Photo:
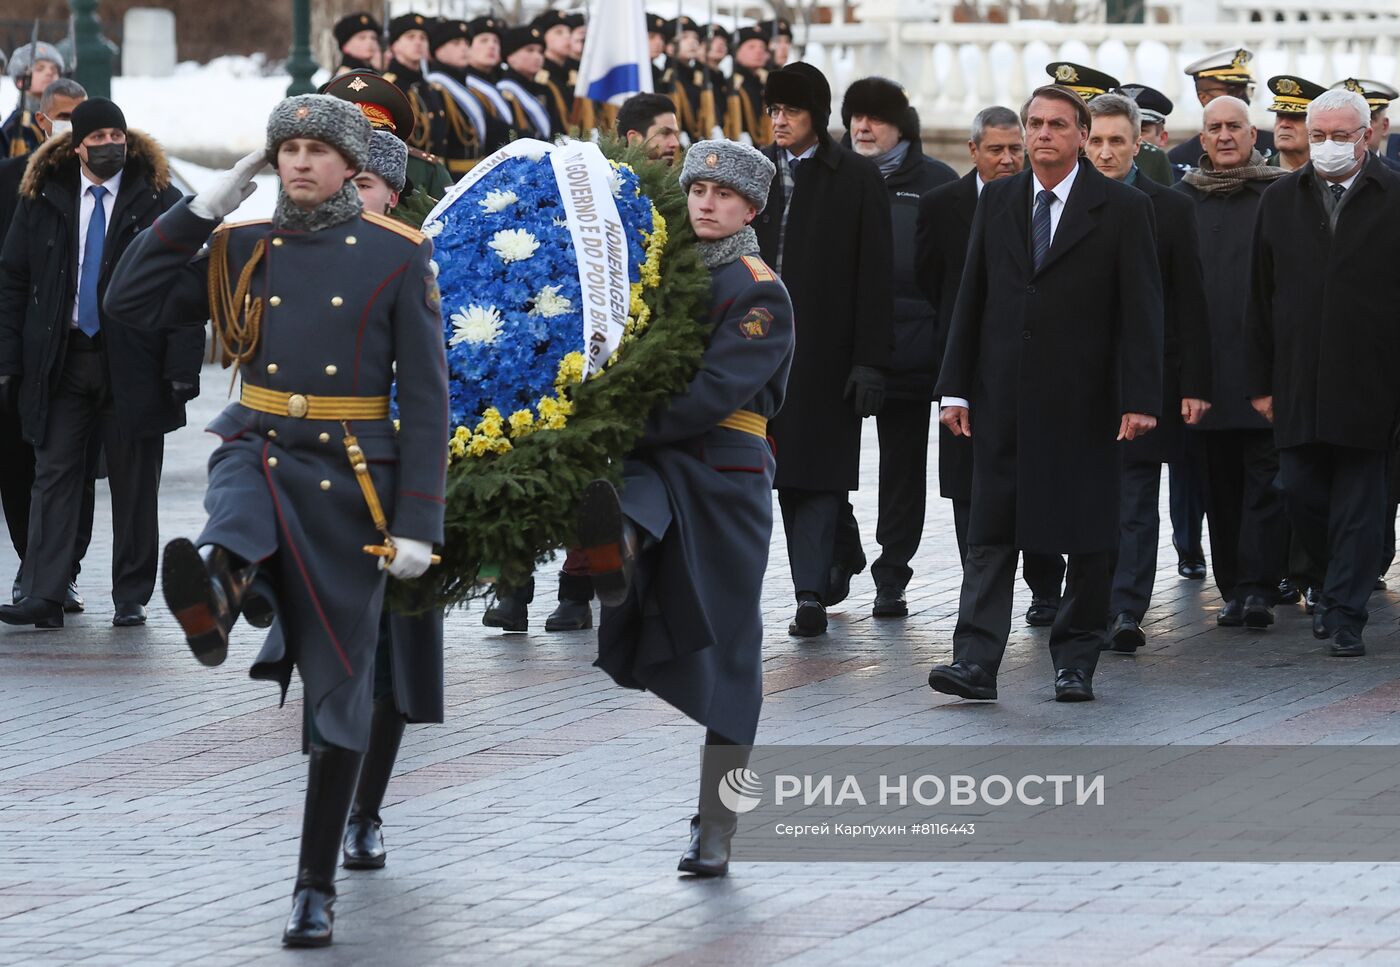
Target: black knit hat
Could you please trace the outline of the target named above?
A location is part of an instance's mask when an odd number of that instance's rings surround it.
[[[387,37],[387,44],[391,45],[408,31],[415,30],[429,31],[433,23],[432,19],[418,13],[407,13],[391,19],[388,26]]]
[[[819,137],[825,137],[831,115],[831,93],[828,81],[820,70],[806,63],[797,62],[769,72],[764,88],[764,103],[770,106],[780,104],[809,111],[813,116],[813,123]]]
[[[338,47],[342,47],[355,35],[364,31],[373,31],[377,37],[383,33],[380,23],[371,15],[367,13],[361,12],[347,15],[336,22],[332,30]]]
[[[73,109],[71,117],[72,129],[72,144],[76,145],[82,143],[87,136],[98,130],[113,128],[126,132],[127,126],[123,112],[115,103],[108,99],[99,97],[86,100]]]

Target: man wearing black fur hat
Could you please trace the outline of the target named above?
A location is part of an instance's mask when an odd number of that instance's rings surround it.
[[[163,454],[163,434],[185,424],[185,403],[198,394],[202,332],[156,333],[136,331],[101,308],[112,270],[135,234],[181,198],[158,143],[127,126],[122,110],[110,100],[94,97],[72,109],[71,132],[47,140],[31,158],[20,187],[20,201],[0,256],[0,398],[16,402],[23,436],[33,445],[36,459],[21,601],[0,608],[0,620],[10,624],[61,628],[78,539],[80,506],[89,471],[89,443],[97,437],[105,448],[113,507],[113,624],[123,627],[143,624],[155,581],[157,557],[157,499]]]
[[[384,63],[380,40],[383,28],[373,16],[365,12],[356,12],[341,18],[331,29],[343,60],[336,71],[336,75],[358,70],[379,70]]]
[[[919,289],[915,276],[915,228],[921,195],[958,178],[952,168],[922,153],[919,118],[900,85],[879,76],[856,81],[848,88],[842,103],[842,118],[853,151],[877,164],[889,195],[893,235],[893,350],[884,403],[876,419],[880,444],[879,509],[876,538],[883,551],[870,568],[877,589],[872,612],[875,617],[901,617],[908,614],[904,591],[912,575],[909,563],[918,548],[924,521],[929,430],[938,355],[936,311]]]
[[[865,560],[846,492],[858,488],[861,420],[880,411],[892,347],[891,220],[887,188],[875,164],[833,141],[828,131],[831,96],[826,78],[812,65],[797,63],[770,73],[764,92],[776,142],[763,151],[778,171],[764,210],[755,223],[764,259],[778,271],[793,299],[798,343],[789,381],[787,408],[770,425],[779,458],[776,480],[798,607],[789,633],[805,637],[823,634],[827,625],[826,607],[846,599],[852,575],[864,569]]]

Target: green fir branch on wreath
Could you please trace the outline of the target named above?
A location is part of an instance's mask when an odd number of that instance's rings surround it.
[[[497,568],[501,585],[522,586],[540,563],[574,542],[575,506],[586,483],[599,477],[620,481],[622,459],[636,443],[650,414],[674,395],[685,390],[699,368],[708,340],[709,274],[699,259],[684,194],[678,183],[679,168],[647,160],[643,152],[611,137],[598,142],[605,156],[636,170],[643,190],[665,219],[669,234],[660,267],[661,284],[642,293],[651,313],[649,326],[604,373],[568,390],[575,408],[563,428],[525,435],[507,453],[457,460],[448,469],[443,560],[416,582],[389,582],[389,607],[407,614],[459,605],[485,592],[484,568]]]

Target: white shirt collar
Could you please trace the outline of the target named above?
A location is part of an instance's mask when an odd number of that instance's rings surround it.
[[[979,198],[986,183],[981,178],[979,173],[975,173],[974,178],[975,176],[976,193]]]
[[[809,148],[800,155],[795,155],[789,150],[785,149],[786,159],[789,163],[794,160],[805,160],[812,157],[815,153],[819,145],[819,141],[813,143]]]
[[[1061,204],[1066,204],[1079,170],[1079,165],[1077,161],[1067,176],[1063,179],[1051,190]],[[1032,168],[1032,203],[1037,198],[1039,194],[1045,188]]]
[[[108,198],[114,198],[119,190],[122,172],[119,171],[100,185],[107,191],[104,201]],[[89,189],[98,184],[90,179],[80,164],[79,168],[80,178],[80,200],[88,197]]]

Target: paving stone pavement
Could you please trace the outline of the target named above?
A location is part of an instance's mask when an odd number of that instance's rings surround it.
[[[509,964],[1186,964],[1400,964],[1400,883],[1386,864],[1061,863],[747,864],[738,856],[726,881],[690,881],[675,874],[694,800],[700,729],[649,695],[619,690],[592,666],[593,635],[505,635],[480,627],[480,606],[448,618],[447,725],[410,727],[386,809],[389,868],[341,875],[335,948],[321,952],[286,952],[277,945],[293,878],[304,777],[297,696],[279,709],[275,688],[246,678],[257,633],[241,630],[227,665],[212,671],[194,663],[159,599],[146,629],[113,629],[103,590],[111,553],[106,487],[99,492],[98,533],[81,582],[90,608],[59,633],[0,628],[0,963],[7,964]],[[948,504],[932,497],[906,621],[869,618],[873,588],[863,575],[826,638],[789,639],[790,592],[780,524],[764,594],[766,699],[761,743],[1143,743],[1389,744],[1400,740],[1397,596],[1376,594],[1364,660],[1326,658],[1300,608],[1281,608],[1278,625],[1263,634],[1215,629],[1213,586],[1177,579],[1167,531],[1146,649],[1131,657],[1106,655],[1096,679],[1097,703],[1055,704],[1043,631],[1015,627],[996,705],[963,704],[926,688],[927,665],[948,658],[960,576]],[[168,438],[161,537],[196,533],[209,438],[197,429],[220,404],[225,375],[211,369],[188,428]],[[856,512],[873,559],[875,444],[871,425]],[[553,603],[552,569],[542,569],[530,624],[539,630]],[[16,560],[5,546],[0,571],[7,582]]]

